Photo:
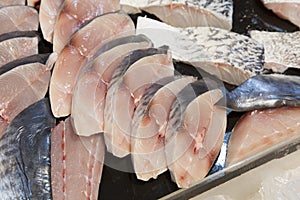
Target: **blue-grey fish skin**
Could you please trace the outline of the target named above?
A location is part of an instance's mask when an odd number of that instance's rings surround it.
[[[0,200],[21,199],[32,199],[43,200],[52,199],[51,187],[50,162],[50,136],[51,130],[55,125],[55,119],[52,115],[48,99],[45,98],[30,106],[20,113],[9,125],[0,141]]]
[[[285,75],[275,74],[271,74],[269,75],[259,75],[252,77],[246,81],[238,87],[232,91],[227,93],[225,101],[225,106],[230,109],[236,111],[245,112],[243,111],[258,110],[268,108],[272,108],[284,106],[300,106],[300,76]],[[217,103],[224,105],[224,98],[222,102]]]

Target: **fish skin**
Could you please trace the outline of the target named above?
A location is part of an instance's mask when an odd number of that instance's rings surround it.
[[[1,1],[0,2],[0,8],[8,6],[19,5],[25,5],[25,0],[3,0]]]
[[[300,106],[300,77],[298,76],[275,74],[270,74],[268,75],[259,75],[252,77],[235,89],[231,91],[226,93],[226,98],[221,100],[216,104],[222,105],[232,110],[240,112],[269,108],[279,107],[284,106]]]
[[[0,184],[0,198],[4,200],[13,199],[52,199],[50,177],[50,136],[51,130],[55,125],[55,118],[52,116],[48,99],[45,98],[33,104],[20,113],[11,123],[6,130],[4,135],[0,141],[0,175],[1,179]]]
[[[174,59],[191,65],[197,68],[199,68],[211,74],[228,83],[235,85],[239,85],[250,77],[262,73],[264,61],[264,51],[263,46],[253,39],[249,37],[222,29],[210,27],[200,27],[176,28],[155,20],[143,17],[139,17],[137,21],[137,34],[143,34],[150,38],[154,44],[154,47],[165,45],[169,46],[171,52]]]

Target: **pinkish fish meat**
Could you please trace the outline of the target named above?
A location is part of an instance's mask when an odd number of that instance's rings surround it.
[[[41,4],[41,0],[27,0],[27,5],[38,9],[40,4]]]
[[[119,67],[115,71],[112,79],[109,85],[106,98],[104,114],[105,119],[104,132],[105,143],[109,152],[118,157],[124,157],[130,153],[130,146],[131,124],[134,110],[145,91],[150,85],[159,79],[168,76],[172,76],[174,73],[174,69],[171,56],[167,49],[161,48],[160,49],[150,48],[151,49],[137,50],[133,52],[123,60]]]
[[[107,43],[97,51],[96,58],[90,61],[81,71],[75,87],[72,99],[72,107],[71,114],[73,126],[75,131],[78,135],[87,136],[104,131],[104,114],[105,98],[107,91],[107,87],[112,77],[113,72],[124,58],[126,56],[131,52],[138,49],[150,48],[152,44],[145,36],[131,36],[120,38]]]
[[[0,3],[0,8],[2,7],[16,5],[25,5],[25,2],[27,1],[23,0],[1,0]]]
[[[81,137],[74,133],[69,117],[65,122],[63,121],[58,124],[53,130],[51,134],[51,182],[53,199],[83,199],[98,200],[99,186],[101,179],[103,164],[104,163],[105,147],[103,136],[99,134],[88,137]]]
[[[42,0],[40,5],[39,14],[39,18],[41,30],[43,35],[44,39],[51,43],[53,42],[53,34],[55,25],[57,21],[57,18],[64,2],[64,0]]]
[[[146,0],[120,0],[120,2],[122,9],[130,13],[134,13],[138,12],[142,10],[155,15],[164,22],[173,26],[180,27],[209,26],[221,28],[229,30],[232,28],[233,0],[170,0],[154,0],[150,1]]]
[[[82,68],[88,61],[88,59],[92,58],[97,51],[101,46],[114,39],[134,34],[135,27],[131,19],[128,15],[119,13],[113,13],[100,16],[96,18],[78,31],[72,38],[69,43],[59,55],[55,64],[50,83],[50,98],[53,114],[57,117],[61,117],[69,115],[71,111],[72,99],[73,92],[79,73]]]
[[[265,6],[267,8],[271,10],[277,15],[282,18],[288,20],[299,27],[300,27],[300,2],[297,0],[261,0]]]
[[[300,107],[282,107],[278,108],[269,109],[258,111],[252,111],[245,114],[238,122],[235,126],[229,141],[227,159],[226,165],[229,166],[239,162],[256,154],[263,151],[272,146],[300,134]]]
[[[194,82],[187,86],[178,94],[176,99],[172,106],[165,136],[165,152],[168,168],[170,170],[173,180],[177,183],[178,187],[185,188],[204,178],[208,173],[220,151],[226,128],[226,113],[225,109],[213,105],[223,96],[221,89],[210,89],[205,82]]]
[[[150,19],[143,17],[139,17],[137,23],[137,34],[143,34],[150,38],[155,47],[165,45],[169,46],[174,59],[190,64],[211,74],[216,76],[223,81],[227,82],[234,85],[239,85],[250,77],[263,72],[264,54],[263,46],[253,39],[249,37],[222,29],[210,27],[200,27],[176,28],[155,20]]]
[[[108,1],[102,0],[75,1],[71,0],[65,0],[63,4],[55,25],[53,40],[53,48],[54,52],[60,53],[65,46],[69,41],[74,33],[78,30],[87,22],[98,16],[108,13],[117,11],[120,7],[119,0],[112,0]]]
[[[38,16],[38,12],[33,8],[26,6],[8,6],[0,9],[0,25],[1,23],[0,35],[2,34],[11,32],[16,31],[37,31],[38,29],[39,21]]]
[[[169,118],[169,114],[172,104],[180,90],[181,90],[188,84],[196,80],[195,78],[187,76],[185,77],[176,77],[172,76],[161,79],[149,87],[142,97],[139,104],[136,109],[134,114],[133,121],[131,139],[131,156],[135,172],[138,179],[146,181],[152,178],[157,178],[157,176],[167,170],[167,165],[164,148],[164,136]]]

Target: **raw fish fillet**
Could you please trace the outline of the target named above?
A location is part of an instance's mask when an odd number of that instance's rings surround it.
[[[52,199],[50,180],[51,178],[50,171],[50,136],[51,130],[55,125],[55,118],[52,116],[48,99],[43,99],[28,107],[15,118],[8,127],[0,141],[0,197],[2,200],[15,199]]]
[[[65,122],[63,121],[58,124],[53,130],[51,134],[51,182],[53,199],[77,199],[79,200],[84,199],[97,200],[98,198],[99,186],[101,179],[103,165],[104,161],[105,147],[103,136],[99,134],[88,137],[81,137],[74,133],[69,117]]]
[[[57,18],[64,2],[64,0],[42,0],[40,5],[39,14],[39,18],[41,30],[43,34],[43,38],[49,42],[52,43],[53,41],[54,28],[57,21]]]
[[[130,144],[131,124],[134,110],[145,91],[150,85],[159,79],[168,76],[172,76],[174,73],[174,69],[171,56],[167,49],[161,48],[159,49],[151,48],[144,50],[137,50],[133,52],[123,60],[120,66],[114,72],[113,77],[109,85],[106,98],[104,114],[105,120],[104,133],[105,143],[109,152],[118,157],[124,157],[130,153]]]
[[[180,27],[186,27],[203,26],[216,27],[225,29],[229,30],[232,28],[233,0],[170,0],[154,0],[150,1],[146,0],[120,0],[120,2],[122,9],[130,13],[133,12],[133,13],[138,12],[142,10],[155,15],[164,22],[173,26]]]
[[[218,155],[222,145],[222,141],[224,137],[226,126],[226,109],[213,105],[223,96],[221,89],[213,89],[205,82],[194,82],[184,88],[178,95],[171,108],[169,120],[166,131],[165,140],[165,151],[168,168],[171,172],[172,178],[180,188],[186,188],[204,178],[208,173]]]
[[[67,116],[71,113],[72,98],[73,92],[80,70],[88,61],[88,59],[92,58],[97,51],[99,49],[108,42],[114,39],[134,34],[135,27],[130,17],[127,14],[114,13],[110,14],[106,14],[96,18],[76,32],[69,43],[59,55],[54,67],[50,84],[50,98],[52,110],[55,117],[60,117]]]
[[[266,8],[270,9],[271,10],[277,15],[282,18],[288,20],[299,27],[300,27],[300,1],[298,0],[262,0],[262,1]]]
[[[242,117],[235,126],[230,139],[228,147],[227,161],[226,165],[229,166],[261,152],[266,149],[274,145],[300,134],[300,107],[283,107],[279,108],[269,109],[258,111],[257,110],[249,112]]]
[[[272,69],[273,72],[283,72],[289,68],[300,68],[300,31],[295,32],[291,33],[277,32],[255,31],[250,31],[250,36],[264,46],[264,50],[265,60],[264,68],[268,69]],[[300,7],[300,0],[299,5]]]
[[[176,77],[172,76],[173,77],[167,77],[159,80],[150,86],[146,91],[142,97],[139,104],[136,109],[133,117],[131,141],[131,156],[135,172],[138,179],[146,181],[152,178],[157,178],[157,176],[167,170],[167,166],[164,149],[164,138],[170,110],[172,104],[180,90],[181,90],[188,84],[196,80],[197,79],[189,76],[180,76]]]
[[[150,38],[155,47],[163,45],[169,46],[174,59],[190,64],[207,72],[218,77],[220,79],[231,84],[238,85],[250,77],[263,72],[264,53],[262,45],[249,37],[225,30],[211,27],[200,27],[178,28],[173,27],[155,20],[143,17],[139,17],[137,23],[137,34],[143,34]]]
[[[120,9],[119,0],[112,0],[108,1],[104,0],[76,0],[78,1],[70,0],[65,0],[60,11],[59,15],[55,24],[53,39],[53,48],[54,52],[60,53],[71,38],[73,34],[77,31],[86,23],[96,17],[104,14],[114,12]]]
[[[105,98],[107,91],[107,87],[112,77],[114,71],[124,58],[126,56],[131,52],[138,49],[143,49],[150,48],[153,44],[146,37],[134,35],[113,40],[114,41],[109,42],[97,51],[98,56],[90,61],[81,71],[75,87],[72,99],[72,108],[71,112],[72,122],[75,131],[78,135],[87,136],[104,131],[104,114]]]
[[[50,78],[50,69],[46,66],[40,63],[31,63],[29,64],[21,65],[5,73],[0,76],[0,83],[3,87],[0,87],[0,111],[1,125],[0,125],[3,129],[0,130],[0,139],[5,129],[16,116],[23,110],[33,103],[38,101],[44,97],[48,89]]]
[[[38,29],[39,21],[38,16],[38,12],[33,8],[26,6],[8,6],[0,9],[0,25],[1,23],[0,35],[4,33],[7,33],[15,31],[37,31]]]
[[[23,0],[1,0],[0,3],[0,8],[2,7],[16,5],[25,5],[25,2],[27,1]]]
[[[32,7],[39,8],[39,6],[41,2],[41,0],[27,0],[27,5]]]

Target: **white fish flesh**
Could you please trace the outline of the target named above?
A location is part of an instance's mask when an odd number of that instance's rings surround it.
[[[149,87],[142,97],[139,104],[136,109],[133,118],[131,140],[131,156],[135,172],[138,179],[147,181],[151,178],[157,178],[157,176],[167,170],[167,164],[164,149],[164,137],[169,117],[170,108],[178,93],[188,84],[196,80],[194,77],[188,76],[179,76],[177,77],[173,76],[171,77],[167,77],[159,80]]]
[[[117,157],[124,157],[130,153],[130,144],[131,126],[134,110],[145,91],[150,85],[159,79],[168,76],[172,76],[174,73],[174,69],[170,53],[167,49],[163,48],[155,49],[154,47],[149,49],[141,50],[137,50],[133,52],[123,60],[119,67],[115,71],[112,79],[109,85],[105,103],[104,118],[105,116],[104,134],[107,150]]]
[[[223,95],[221,89],[212,89],[208,81],[200,81],[192,83],[184,88],[177,96],[177,99],[173,102],[170,113],[169,122],[167,126],[165,138],[165,152],[168,168],[171,172],[172,178],[180,188],[186,188],[204,178],[208,173],[218,155],[222,145],[226,127],[226,113],[225,109],[214,105]]]
[[[262,0],[262,1],[266,8],[270,9],[271,10],[280,17],[284,19],[288,20],[299,27],[300,27],[300,1],[298,0]]]
[[[283,107],[279,108],[269,109],[258,111],[257,110],[246,113],[238,122],[235,126],[229,141],[227,159],[226,165],[229,166],[239,162],[256,154],[263,151],[272,146],[300,134],[300,107]]]
[[[40,6],[39,13],[39,17],[40,25],[43,36],[44,39],[51,43],[53,42],[53,34],[55,25],[57,21],[57,18],[64,2],[64,0],[42,0]]]
[[[101,180],[102,170],[104,162],[105,146],[103,136],[99,134],[88,137],[80,137],[74,132],[69,118],[61,122],[52,130],[51,137],[51,182],[53,199],[83,199],[98,200],[99,186]]]
[[[38,29],[39,24],[38,13],[35,9],[27,6],[9,6],[1,8],[0,9],[0,25],[1,23],[0,35],[6,33],[12,32],[15,31],[37,31]]]
[[[72,105],[71,116],[74,129],[77,134],[83,136],[87,136],[104,131],[104,114],[105,98],[108,84],[109,84],[114,71],[124,58],[126,56],[131,52],[138,49],[144,49],[149,48],[153,45],[145,36],[132,36],[116,39],[108,43],[98,50],[94,59],[91,60],[81,71],[75,87],[72,99]]]
[[[250,36],[264,46],[264,50],[265,60],[264,69],[272,69],[273,72],[279,72],[281,73],[285,71],[289,68],[300,68],[300,30],[292,33],[276,32],[256,31],[250,31]],[[300,7],[300,0],[299,5]]]
[[[0,3],[0,8],[2,7],[16,5],[25,5],[25,2],[27,1],[23,0],[1,0]]]
[[[82,1],[65,0],[60,11],[59,15],[55,24],[53,39],[53,48],[54,52],[60,53],[63,49],[68,43],[74,33],[78,30],[86,23],[96,17],[104,14],[114,12],[120,9],[119,0],[112,0],[108,1],[102,0],[88,0]]]
[[[232,26],[233,2],[232,0],[170,0],[154,0],[150,1],[146,0],[119,0],[123,10],[127,12],[138,12],[142,10],[155,15],[164,22],[173,26],[180,27],[186,27],[203,26],[216,27],[231,30]]]
[[[143,17],[139,17],[137,23],[137,34],[143,34],[150,38],[155,47],[163,45],[169,46],[174,59],[190,64],[207,72],[218,77],[220,79],[234,85],[239,85],[250,77],[263,72],[264,54],[263,46],[254,40],[246,36],[225,30],[211,27],[200,27],[176,28],[154,20]]]
[[[113,14],[108,14],[97,17],[85,26],[75,33],[69,43],[59,55],[55,64],[52,75],[50,85],[50,98],[52,110],[55,117],[60,117],[67,116],[71,113],[72,98],[73,92],[80,70],[88,61],[88,59],[92,58],[99,48],[108,42],[114,39],[134,34],[135,27],[131,19],[128,15],[119,13],[111,13]]]

